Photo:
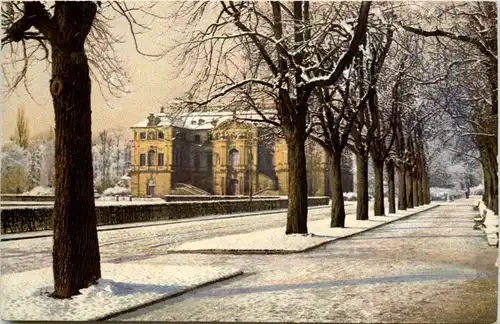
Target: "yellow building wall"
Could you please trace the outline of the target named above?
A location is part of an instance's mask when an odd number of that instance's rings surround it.
[[[256,191],[258,187],[257,179],[258,179],[257,173],[258,153],[257,151],[256,128],[250,125],[237,122],[229,122],[213,130],[212,135],[213,180],[213,192],[217,195],[225,195],[230,194],[229,182],[231,178],[238,180],[238,184],[236,194],[243,195],[250,187],[245,188],[245,184],[248,170],[250,175],[252,184],[252,190]],[[237,166],[233,168],[234,172],[229,172],[228,168],[229,164],[229,153],[233,148],[239,151],[239,162]],[[251,168],[248,167],[251,163]]]
[[[284,139],[278,139],[275,144],[274,163],[275,172],[278,179],[278,190],[280,195],[288,195],[288,181],[289,177],[288,166],[288,150],[286,142]]]
[[[172,154],[172,129],[160,127],[145,127],[143,128],[133,128],[132,159],[131,184],[131,191],[133,196],[143,196],[147,194],[147,187],[148,181],[152,180],[155,186],[154,193],[157,196],[168,195],[171,191]],[[140,139],[140,132],[156,132],[156,139],[148,139],[147,134],[145,140]],[[155,151],[154,166],[148,166],[148,152],[151,148]],[[164,153],[164,161],[163,166],[158,166],[158,153]],[[145,153],[146,161],[145,166],[140,166],[140,155]],[[164,139],[158,139],[158,132],[164,132]]]
[[[235,194],[248,194],[249,187],[245,185],[246,179],[250,173],[253,192],[263,189],[273,187],[274,180],[263,174],[257,172],[259,159],[257,126],[236,121],[224,123],[211,131],[212,169],[204,171],[212,174],[213,195],[224,195],[229,194],[229,178],[238,179],[238,187]],[[154,194],[158,196],[171,194],[172,187],[173,147],[173,129],[169,127],[144,127],[142,128],[133,128],[131,185],[132,195],[137,196],[143,196],[147,194],[147,186],[150,179],[155,183]],[[273,164],[278,184],[279,195],[288,195],[288,184],[289,178],[287,145],[284,139],[278,139],[275,143]],[[326,160],[326,155],[322,149],[321,164],[315,167],[312,176],[318,187],[314,194],[319,195],[325,195],[325,176],[324,167]],[[234,172],[229,172],[228,168],[229,158],[229,152],[233,148],[239,151],[239,164],[234,168]],[[141,140],[139,133],[144,132],[153,132],[163,131],[164,139],[152,139],[147,136],[145,140]],[[147,160],[149,149],[155,150],[155,158],[154,165],[150,167]],[[158,153],[164,153],[164,166],[158,166]],[[140,154],[146,154],[145,166],[140,166]],[[207,164],[204,160],[201,164]]]

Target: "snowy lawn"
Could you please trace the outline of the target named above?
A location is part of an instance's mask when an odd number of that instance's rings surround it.
[[[193,241],[169,249],[168,251],[174,253],[270,253],[268,254],[295,253],[302,252],[324,244],[337,239],[359,233],[367,230],[431,208],[438,205],[434,204],[422,206],[409,210],[383,216],[375,216],[370,211],[369,220],[364,221],[356,220],[355,214],[350,214],[346,215],[345,228],[330,228],[330,219],[325,219],[307,223],[309,234],[305,235],[301,234],[285,235],[284,228],[277,228],[244,234],[231,235],[197,241]]]
[[[13,274],[3,275],[0,282],[1,292],[1,312],[3,320],[14,321],[66,321],[97,320],[104,317],[178,294],[205,284],[230,278],[243,273],[235,268],[203,266],[179,266],[149,265],[129,263],[125,264],[110,264],[102,263],[101,268],[103,277],[96,286],[81,290],[81,295],[65,300],[51,298],[46,295],[53,290],[52,268],[48,268]]]

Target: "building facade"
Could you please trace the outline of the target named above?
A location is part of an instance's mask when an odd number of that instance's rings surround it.
[[[234,119],[234,113],[224,112],[210,112],[184,115],[173,120],[167,117],[163,109],[158,113],[150,113],[147,119],[131,127],[133,133],[132,148],[131,190],[133,196],[159,196],[172,194],[181,186],[203,193],[218,195],[248,195],[270,190],[282,195],[288,195],[288,178],[287,147],[284,140],[270,137],[266,130],[257,124]],[[310,195],[329,195],[325,155],[322,149],[309,177],[310,185],[315,187],[310,191]],[[259,119],[259,116],[252,116],[247,113],[238,113],[239,118]]]

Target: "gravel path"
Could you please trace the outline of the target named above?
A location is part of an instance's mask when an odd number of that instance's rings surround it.
[[[376,322],[409,323],[492,323],[496,320],[497,298],[497,270],[494,265],[499,250],[489,246],[483,233],[472,229],[474,216],[478,213],[472,212],[471,201],[461,200],[344,240],[335,242],[312,252],[295,255],[168,255],[141,261],[150,264],[192,264],[235,266],[247,272],[244,277],[210,287],[118,317],[112,320],[185,321],[267,321],[372,323]]]
[[[116,263],[150,258],[160,255],[164,255],[169,247],[178,245],[189,241],[233,234],[238,234],[278,227],[284,227],[286,223],[286,213],[280,212],[259,215],[222,219],[189,222],[98,232],[101,256],[101,261]],[[0,242],[1,266],[2,274],[27,271],[52,266],[52,247],[53,241],[52,237],[44,237],[30,239]],[[327,205],[325,208],[315,208],[309,210],[309,220],[316,220],[328,218],[330,209]],[[346,213],[355,213],[356,204],[346,206]]]

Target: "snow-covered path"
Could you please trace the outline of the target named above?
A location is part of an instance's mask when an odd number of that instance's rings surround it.
[[[426,212],[338,242],[332,243],[308,253],[288,255],[168,255],[152,260],[140,261],[146,263],[236,266],[246,272],[246,276],[226,283],[213,286],[119,317],[112,320],[187,321],[348,322],[398,322],[492,323],[496,320],[497,298],[497,270],[494,265],[499,250],[488,245],[483,233],[472,229],[473,223],[472,218],[478,214],[472,211],[473,200],[462,200],[451,204],[446,204]]]
[[[183,222],[174,222],[161,225],[98,232],[102,262],[123,262],[154,257],[165,254],[168,247],[175,246],[190,241],[232,234],[247,233],[254,231],[284,226],[286,222],[286,212],[268,213],[260,215],[199,221],[194,220]],[[0,242],[1,270],[3,274],[15,272],[21,272],[52,266],[52,237],[43,237],[30,239]],[[309,213],[309,220],[315,220],[324,219],[329,217],[330,206],[310,208]],[[355,213],[355,204],[346,205],[346,213]],[[228,217],[231,215],[221,215],[221,217]]]

